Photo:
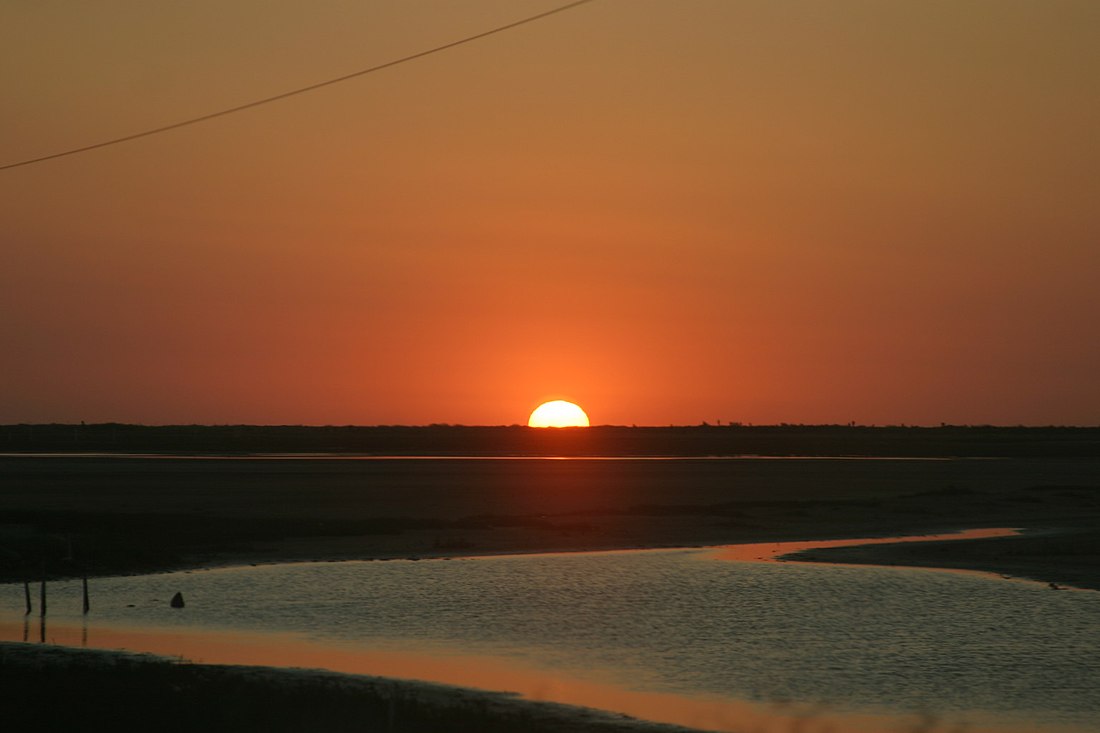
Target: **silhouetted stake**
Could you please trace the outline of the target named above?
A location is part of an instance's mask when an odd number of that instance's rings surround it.
[[[40,617],[45,617],[47,610],[46,581],[44,576],[40,587]]]
[[[89,613],[90,609],[90,605],[88,583],[87,577],[85,575],[82,580],[83,582],[83,612],[85,615]]]
[[[29,581],[25,578],[24,582],[25,602],[25,616],[32,614],[32,609],[31,594],[29,588]]]

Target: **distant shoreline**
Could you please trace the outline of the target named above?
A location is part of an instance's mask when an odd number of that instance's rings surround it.
[[[151,460],[162,459],[181,460],[242,461],[279,460],[290,461],[486,461],[543,461],[566,460],[589,461],[797,461],[896,461],[1009,460],[1005,457],[837,455],[765,455],[747,454],[725,455],[491,455],[317,453],[253,453],[231,454],[201,453],[138,453],[116,452],[77,452],[56,451],[52,452],[0,452],[0,458],[87,458]]]
[[[20,454],[35,453],[170,454],[174,455],[331,454],[394,456],[482,457],[487,456],[662,456],[695,457],[718,456],[892,457],[1094,457],[1100,455],[1100,427],[899,426],[710,424],[665,427],[597,426],[586,428],[531,428],[520,426],[322,426],[176,425],[154,426],[109,423],[101,424],[0,424],[0,453]]]

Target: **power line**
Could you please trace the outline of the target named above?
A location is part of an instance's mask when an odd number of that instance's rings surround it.
[[[193,125],[278,101],[333,85],[444,51],[559,14],[595,1],[591,0],[577,0],[562,6],[473,35],[371,67],[268,97],[167,125],[80,147],[0,166],[0,171],[25,166],[119,144]]]

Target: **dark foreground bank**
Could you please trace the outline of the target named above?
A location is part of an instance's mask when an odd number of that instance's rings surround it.
[[[182,663],[151,656],[16,643],[0,643],[0,687],[7,702],[3,714],[3,730],[64,731],[89,730],[228,733],[246,731],[289,732],[428,733],[692,733],[689,729],[631,719],[611,713],[551,703],[526,701],[505,693],[484,692],[425,683],[306,670]]]

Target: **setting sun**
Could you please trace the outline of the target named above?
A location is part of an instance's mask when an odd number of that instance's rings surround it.
[[[588,427],[590,423],[587,415],[580,407],[573,403],[561,400],[554,400],[542,404],[531,413],[528,423],[528,427]]]

